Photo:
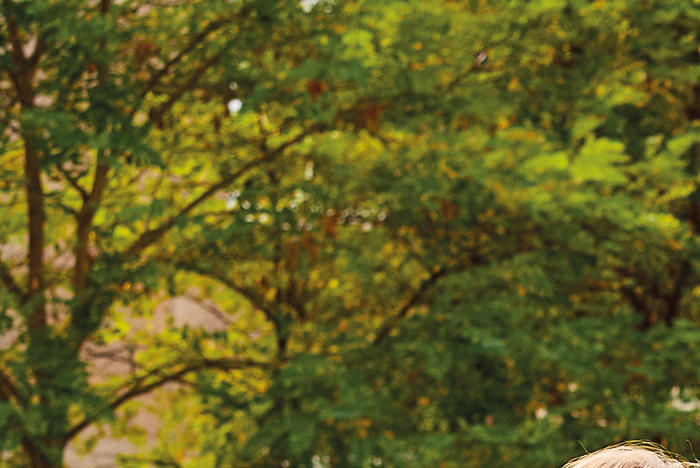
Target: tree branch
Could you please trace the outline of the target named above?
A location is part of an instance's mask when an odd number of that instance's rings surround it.
[[[320,125],[316,125],[303,132],[259,157],[245,164],[236,171],[224,177],[218,182],[214,184],[207,189],[194,200],[184,207],[176,214],[169,218],[156,228],[143,233],[124,251],[124,255],[129,256],[133,256],[138,254],[143,250],[157,241],[164,235],[180,220],[186,216],[193,210],[202,203],[212,197],[215,193],[231,184],[250,170],[264,163],[272,160],[292,145],[296,144],[311,134],[325,129],[325,126]]]
[[[46,43],[45,39],[44,34],[40,34],[37,38],[37,42],[34,50],[31,55],[27,59],[27,63],[30,68],[34,68],[38,63],[41,57],[46,50]]]
[[[137,383],[123,391],[98,412],[86,417],[68,430],[63,440],[66,444],[105,413],[115,410],[127,402],[137,397],[148,393],[161,387],[165,384],[178,381],[188,374],[208,370],[216,370],[227,371],[253,368],[268,369],[276,367],[278,363],[249,360],[220,358],[222,359],[204,359],[199,362],[187,365],[179,370],[164,374],[157,370],[149,373],[142,378],[137,380]],[[146,384],[142,381],[152,375],[158,375],[156,379]]]
[[[30,135],[25,135],[25,162],[26,192],[28,207],[29,250],[28,254],[29,276],[28,295],[29,300],[42,294],[44,278],[44,264],[43,260],[45,216],[44,201],[39,158]],[[43,304],[39,303],[30,317],[30,328],[41,328],[47,323]]]
[[[446,275],[450,270],[443,268],[438,268],[425,280],[421,284],[415,292],[410,297],[406,302],[399,310],[395,316],[390,318],[380,330],[373,341],[373,345],[379,345],[408,313],[423,297],[429,288],[434,284],[442,277]]]
[[[302,141],[307,137],[315,133],[319,133],[327,130],[328,126],[325,124],[319,123],[311,126],[300,134],[281,144],[277,147],[271,150],[272,153],[278,154],[284,151],[293,145]]]
[[[83,198],[83,202],[77,217],[75,254],[75,266],[73,278],[73,286],[75,294],[78,295],[84,291],[90,265],[88,256],[89,242],[89,236],[92,226],[92,221],[101,201],[103,193],[107,185],[110,166],[106,160],[106,150],[98,150],[95,174],[91,190],[88,196]],[[99,86],[103,86],[107,83],[109,70],[104,63],[99,63],[97,69]],[[100,0],[99,11],[102,16],[106,16],[110,12],[111,0]],[[105,51],[107,44],[106,35],[100,42],[99,48],[101,52]],[[104,131],[103,125],[99,124],[98,132]]]
[[[172,228],[176,223],[187,215],[199,205],[214,195],[214,194],[232,183],[251,169],[272,158],[268,154],[264,156],[251,161],[246,164],[237,171],[223,178],[218,182],[212,185],[195,199],[184,207],[176,214],[169,218],[156,228],[143,233],[125,250],[124,255],[129,256],[133,256],[139,254],[142,250],[156,242]]]
[[[41,179],[41,170],[38,152],[35,147],[32,134],[24,128],[21,133],[24,144],[24,167],[25,187],[28,209],[28,215],[27,219],[29,238],[27,300],[38,298],[29,317],[28,323],[30,329],[43,328],[46,324],[46,314],[43,302],[40,297],[43,291],[44,269],[43,259],[45,214],[43,189]],[[34,97],[33,80],[35,68],[25,57],[19,27],[14,16],[10,15],[7,19],[8,30],[11,47],[10,52],[17,69],[10,73],[20,103],[23,108],[34,108]]]
[[[176,262],[174,265],[180,268],[215,280],[244,297],[254,307],[262,313],[265,317],[274,327],[276,341],[278,349],[278,357],[282,357],[287,346],[287,335],[285,331],[285,322],[283,314],[279,313],[279,308],[272,305],[252,289],[240,285],[210,269],[204,268],[194,264],[183,262]],[[288,304],[293,307],[293,304]],[[276,295],[276,301],[278,296]]]
[[[27,300],[26,294],[17,283],[11,273],[10,270],[5,263],[0,262],[0,280],[4,285],[7,290],[12,293],[19,297],[23,302]]]
[[[641,295],[635,292],[634,288],[625,286],[620,288],[621,295],[627,299],[634,310],[642,315],[643,319],[637,326],[638,329],[643,330],[647,330],[653,323],[655,319],[653,316],[653,312],[649,307]]]
[[[156,458],[135,456],[133,455],[118,455],[117,459],[120,464],[125,463],[128,465],[136,464],[139,465],[143,465],[159,467],[176,468],[182,468],[182,465],[173,459]]]
[[[56,167],[61,173],[69,184],[79,192],[81,197],[83,200],[87,199],[89,195],[85,189],[78,183],[78,179],[74,177],[63,167],[59,164],[56,164]]]
[[[680,304],[683,296],[683,291],[684,287],[687,283],[691,273],[691,265],[689,260],[683,260],[680,264],[678,273],[671,289],[668,294],[664,295],[664,299],[666,303],[666,310],[663,318],[666,325],[670,327],[671,326],[679,311]]]
[[[7,401],[13,399],[18,403],[23,406],[26,404],[26,400],[20,392],[9,375],[0,370],[0,395]]]
[[[134,115],[143,101],[144,97],[159,84],[164,76],[178,63],[199,45],[212,33],[236,19],[242,19],[248,16],[251,10],[247,7],[243,7],[235,14],[211,22],[199,33],[192,38],[189,43],[172,58],[165,63],[161,69],[154,73],[148,81],[138,97],[137,102],[129,115]],[[175,91],[165,103],[153,109],[148,113],[152,121],[159,122],[162,116],[184,93],[195,85],[205,71],[220,60],[221,56],[227,48],[228,44],[221,51],[213,56],[198,68],[185,83],[176,89]]]
[[[188,54],[206,39],[208,35],[227,24],[230,20],[234,19],[237,15],[230,18],[217,20],[210,23],[198,34],[193,37],[188,44],[171,59],[164,64],[163,67],[153,74],[141,92],[137,101],[137,104],[131,112],[132,116],[136,112],[138,105],[143,99],[160,81],[168,72]]]
[[[226,314],[213,304],[192,294],[185,294],[184,297],[193,302],[197,305],[202,308],[224,325],[227,326],[231,325],[232,321]]]
[[[252,304],[252,306],[261,311],[268,321],[269,321],[277,328],[280,324],[272,309],[259,294],[249,288],[238,284],[210,269],[201,267],[195,264],[180,261],[176,261],[173,265],[184,270],[206,277],[216,280],[224,286],[234,291],[242,296]]]
[[[22,49],[22,44],[18,25],[15,16],[10,14],[7,18],[7,23],[10,40],[12,46],[10,51],[14,61],[20,67],[26,67],[27,60]],[[20,73],[23,71],[20,69]]]
[[[91,192],[84,200],[81,208],[78,214],[78,221],[76,229],[75,266],[73,281],[74,290],[77,295],[85,289],[85,283],[90,266],[88,255],[89,234],[91,230],[93,218],[102,199],[102,196],[107,185],[110,166],[104,160],[104,151],[99,151],[97,161],[97,166]]]
[[[177,87],[165,102],[156,107],[150,109],[149,113],[149,117],[156,127],[162,127],[162,117],[182,96],[186,92],[193,89],[207,70],[219,62],[224,53],[228,47],[228,43],[218,52],[210,57],[199,66],[181,85]]]

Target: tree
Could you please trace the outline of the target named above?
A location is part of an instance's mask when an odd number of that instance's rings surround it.
[[[176,128],[168,120],[196,93],[196,102],[187,105],[204,106],[207,113],[206,132],[214,131],[228,115],[225,104],[240,95],[266,94],[280,74],[263,63],[272,59],[270,44],[301,50],[316,35],[298,5],[264,2],[248,4],[186,3],[156,6],[138,2],[102,2],[88,7],[76,2],[3,2],[3,62],[7,129],[3,149],[6,191],[4,243],[21,247],[28,236],[25,261],[2,260],[6,324],[19,334],[3,363],[3,390],[7,449],[21,445],[26,459],[20,463],[38,467],[59,465],[63,446],[86,426],[133,397],[183,375],[205,369],[268,368],[272,362],[233,358],[209,360],[196,353],[148,368],[107,392],[97,393],[87,384],[80,353],[88,341],[102,341],[101,331],[110,329],[114,305],[139,289],[144,299],[161,285],[157,244],[172,231],[186,231],[206,219],[203,209],[222,209],[223,203],[214,198],[252,173],[267,171],[308,135],[322,130],[323,123],[304,118],[308,125],[300,127],[289,113],[273,115],[271,124],[249,119],[245,129],[220,138],[220,145],[240,145],[235,157],[193,139],[202,128],[189,133],[185,142],[164,152],[158,147],[180,137],[172,132],[157,137],[157,127]],[[288,21],[267,46],[266,29],[280,22],[283,15]],[[206,158],[199,163],[185,152],[205,149]],[[294,93],[278,94],[289,103]],[[289,80],[290,87],[301,82],[298,78]],[[299,60],[287,54],[284,61]],[[246,105],[256,107],[254,97]],[[211,214],[217,220],[226,214]]]
[[[165,429],[162,436],[198,448],[188,453],[160,444],[147,458],[121,460],[127,466],[189,461],[199,466],[486,466],[506,461],[517,466],[556,466],[576,453],[578,441],[595,446],[630,437],[655,438],[677,449],[697,431],[697,422],[678,401],[697,399],[699,334],[694,257],[699,223],[696,187],[698,95],[696,35],[700,10],[689,2],[401,2],[200,1],[196,2],[32,2],[2,1],[3,177],[3,329],[18,334],[0,362],[3,442],[18,466],[59,467],[64,446],[94,422],[126,420],[118,413],[136,397],[177,381],[183,392],[171,402],[170,423],[191,420],[190,428]],[[158,335],[129,332],[123,310],[148,317],[157,303],[185,293],[229,318],[226,332],[171,328]],[[84,361],[86,348],[117,339],[134,345],[133,373],[118,381],[88,383]],[[198,425],[218,430],[191,433]]]

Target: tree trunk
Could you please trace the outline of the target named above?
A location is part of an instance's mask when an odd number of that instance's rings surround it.
[[[31,468],[63,468],[62,457],[62,447],[58,455],[59,459],[50,460],[46,455],[33,441],[25,438],[22,444],[30,464]],[[52,447],[61,447],[62,444],[52,441],[45,441],[44,444],[50,449]]]

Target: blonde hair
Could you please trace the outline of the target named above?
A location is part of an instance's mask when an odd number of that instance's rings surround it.
[[[628,443],[625,444],[607,447],[573,460],[566,464],[563,468],[700,468],[700,465],[688,462],[672,457],[659,446],[649,443]]]

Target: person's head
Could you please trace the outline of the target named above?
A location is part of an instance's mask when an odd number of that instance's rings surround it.
[[[573,460],[566,464],[563,468],[700,468],[700,465],[687,462],[671,457],[658,447],[651,444],[627,444],[608,447]]]

